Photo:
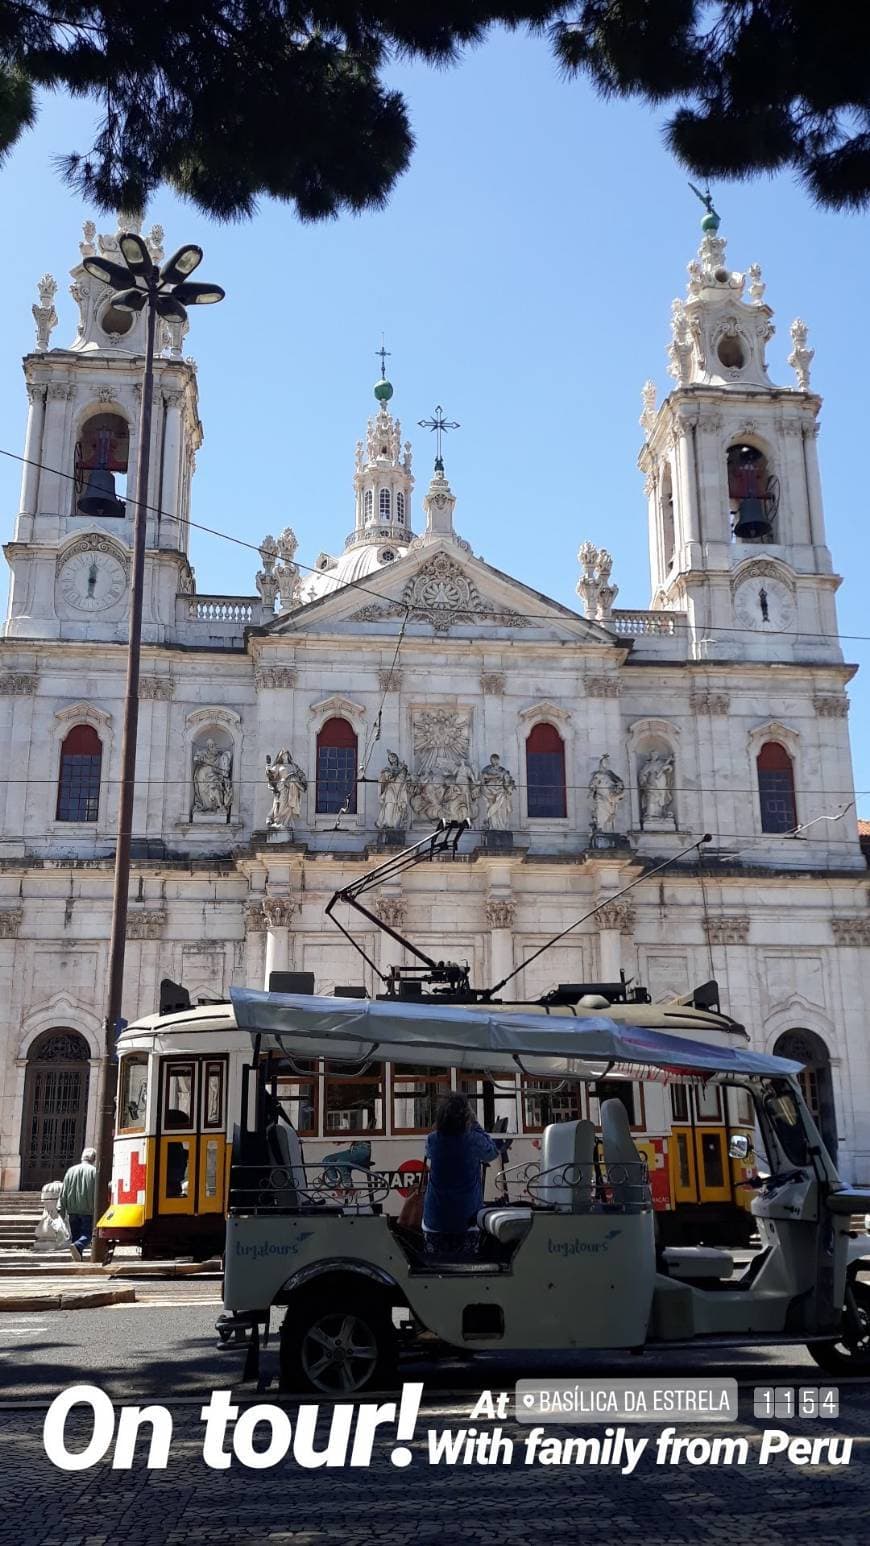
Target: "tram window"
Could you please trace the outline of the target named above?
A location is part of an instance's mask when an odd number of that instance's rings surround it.
[[[340,1077],[338,1073],[333,1073],[327,1062],[325,1084],[324,1135],[328,1137],[341,1134],[363,1134],[384,1132],[384,1068],[382,1064],[373,1066],[364,1076]]]
[[[148,1063],[147,1054],[126,1056],[123,1060],[121,1071],[121,1090],[119,1106],[119,1131],[143,1131],[145,1127],[147,1092],[147,1077]]]
[[[167,1065],[165,1075],[163,1125],[165,1130],[193,1128],[193,1105],[194,1065],[190,1063],[174,1063]]]
[[[670,1096],[672,1119],[678,1122],[689,1122],[689,1109],[688,1090],[685,1085],[671,1084],[670,1089]]]
[[[600,1106],[604,1101],[614,1098],[621,1100],[626,1110],[631,1128],[637,1130],[643,1127],[644,1113],[641,1087],[636,1083],[625,1080],[597,1080],[594,1086],[594,1095],[598,1103],[598,1110],[592,1109],[591,1114],[597,1125],[600,1125]]]
[[[224,1064],[210,1062],[205,1064],[203,1095],[203,1113],[202,1124],[204,1129],[222,1128],[224,1124],[224,1104],[223,1097],[224,1075]]]
[[[703,1170],[703,1178],[705,1186],[713,1188],[724,1187],[725,1181],[723,1154],[723,1146],[720,1134],[711,1133],[701,1135],[701,1150]]]
[[[218,1140],[213,1138],[207,1141],[205,1148],[204,1193],[207,1198],[213,1198],[217,1196],[218,1188]]]
[[[428,1132],[434,1127],[437,1108],[441,1099],[450,1092],[450,1078],[448,1069],[427,1066],[415,1068],[404,1066],[394,1066],[392,1072],[392,1116],[394,1132]]]
[[[692,1177],[689,1147],[690,1135],[685,1132],[675,1133],[678,1180],[678,1184],[682,1190],[692,1187]]]
[[[186,1198],[189,1194],[188,1176],[190,1159],[190,1141],[170,1141],[166,1147],[166,1198]]]
[[[742,1126],[753,1127],[755,1120],[755,1113],[752,1098],[748,1090],[741,1087],[730,1086],[729,1091],[729,1101],[731,1112],[732,1122]]]
[[[697,1119],[700,1122],[721,1122],[721,1105],[719,1089],[716,1085],[708,1083],[707,1085],[695,1085],[695,1099]]]
[[[277,1079],[277,1100],[296,1132],[303,1136],[315,1136],[317,1131],[317,1080],[315,1076],[307,1079],[296,1077],[291,1079],[284,1077]]]
[[[582,1114],[579,1085],[573,1084],[562,1088],[552,1083],[538,1084],[531,1080],[523,1082],[523,1118],[525,1131],[542,1131],[548,1124],[581,1119]]]

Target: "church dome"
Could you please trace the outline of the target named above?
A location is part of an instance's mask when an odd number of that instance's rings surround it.
[[[360,581],[406,555],[410,545],[385,538],[380,544],[361,544],[342,553],[333,564],[308,578],[302,586],[302,597],[305,602],[316,600],[353,582]]]

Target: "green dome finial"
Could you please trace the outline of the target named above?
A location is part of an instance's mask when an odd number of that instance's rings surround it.
[[[714,207],[712,196],[708,185],[703,193],[690,182],[688,186],[705,207],[705,213],[700,222],[702,231],[706,234],[716,234],[721,224],[721,219]]]
[[[386,351],[382,335],[382,345],[375,355],[380,359],[381,367],[381,378],[376,384],[373,390],[375,398],[379,403],[384,404],[390,400],[393,394],[393,386],[386,378],[385,362],[391,351]]]

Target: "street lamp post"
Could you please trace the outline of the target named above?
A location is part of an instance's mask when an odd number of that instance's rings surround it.
[[[133,556],[126,682],[121,747],[121,775],[111,923],[108,983],[103,1052],[100,1069],[95,1220],[109,1206],[117,1083],[116,1043],[122,1008],[138,724],[138,706],[154,369],[154,349],[157,316],[170,321],[185,321],[187,305],[216,303],[224,297],[221,287],[188,280],[202,258],[201,248],[191,245],[182,248],[159,270],[140,235],[131,232],[122,234],[118,240],[125,267],[100,256],[83,259],[86,270],[113,288],[112,304],[120,309],[146,313],[146,345],[134,503]],[[93,1236],[92,1259],[102,1261],[106,1255],[105,1243]]]

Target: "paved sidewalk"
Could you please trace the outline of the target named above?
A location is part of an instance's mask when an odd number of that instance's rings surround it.
[[[108,1459],[82,1473],[62,1474],[53,1469],[42,1451],[41,1414],[0,1414],[4,1467],[0,1475],[0,1546],[303,1546],[501,1546],[574,1546],[585,1540],[620,1546],[726,1546],[755,1541],[764,1545],[865,1546],[870,1487],[866,1442],[858,1445],[849,1468],[793,1467],[781,1461],[761,1469],[754,1461],[761,1433],[744,1393],[739,1421],[727,1433],[748,1438],[752,1459],[748,1466],[662,1467],[642,1462],[630,1477],[611,1467],[524,1466],[522,1444],[527,1431],[509,1419],[500,1426],[516,1443],[510,1466],[429,1466],[425,1429],[458,1428],[466,1424],[473,1399],[427,1399],[418,1426],[410,1468],[397,1470],[389,1461],[394,1435],[377,1444],[371,1467],[304,1471],[289,1458],[268,1470],[252,1471],[234,1462],[228,1470],[210,1470],[201,1459],[202,1427],[196,1407],[173,1407],[173,1441],[167,1470],[149,1472],[141,1462],[131,1471],[111,1471]],[[866,1434],[870,1415],[870,1391],[849,1389],[836,1434]],[[72,1419],[69,1444],[85,1445],[91,1430]],[[816,1437],[820,1424],[787,1423],[788,1431]],[[554,1427],[547,1432],[561,1438],[595,1431]],[[632,1424],[632,1435],[654,1437],[658,1429]],[[326,1443],[326,1421],[318,1426],[317,1445]]]

